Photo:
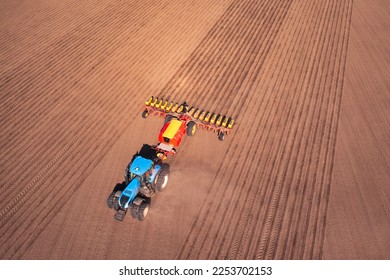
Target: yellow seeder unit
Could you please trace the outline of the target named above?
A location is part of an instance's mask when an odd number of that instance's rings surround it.
[[[222,132],[227,135],[229,131],[234,127],[235,121],[232,117],[229,117],[221,114],[217,114],[212,112],[193,107],[189,107],[186,103],[181,104],[157,98],[152,96],[145,102],[145,106],[143,116],[146,117],[150,114],[158,115],[164,117],[167,115],[172,115],[178,117],[186,116],[193,121],[195,121],[200,127],[217,132]]]

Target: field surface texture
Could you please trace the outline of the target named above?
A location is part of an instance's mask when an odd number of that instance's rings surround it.
[[[390,2],[383,0],[258,0],[174,1],[162,0],[0,1],[0,259],[390,259]],[[141,118],[143,104],[152,95],[179,102],[186,101],[192,106],[234,117],[238,121],[232,133],[221,143],[213,133],[199,130],[194,137],[185,139],[174,158],[170,159],[171,173],[168,189],[153,198],[149,214],[143,222],[132,220],[129,214],[122,223],[114,220],[114,211],[106,207],[106,199],[116,184],[122,182],[125,166],[144,143],[155,144],[164,119],[150,117],[145,120]]]

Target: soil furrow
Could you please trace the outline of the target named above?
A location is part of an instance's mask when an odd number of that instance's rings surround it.
[[[188,239],[186,243],[187,244],[193,244],[193,242],[188,242]],[[208,194],[208,197],[213,197],[213,195],[212,194]],[[232,155],[232,156],[228,158],[237,158],[237,155],[236,157]],[[227,189],[226,187],[224,188],[225,190],[223,193],[225,193],[226,189]],[[228,154],[232,153],[228,151],[227,154]],[[222,194],[218,194],[219,198],[221,195]],[[221,201],[223,201],[222,197],[220,200]],[[232,139],[232,142],[234,142],[234,139]],[[202,223],[204,223],[205,219],[204,221],[204,218]],[[201,228],[202,226],[200,225],[199,227]],[[182,258],[182,256],[178,256],[181,258]],[[189,251],[193,251],[195,250],[191,250]],[[223,185],[225,184],[220,184]],[[235,137],[234,135],[233,137]],[[201,213],[200,215],[202,215]],[[218,172],[219,174],[219,171]],[[223,197],[223,194],[222,195]]]

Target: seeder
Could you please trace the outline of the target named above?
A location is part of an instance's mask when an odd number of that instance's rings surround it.
[[[142,117],[146,118],[150,115],[156,115],[165,118],[165,124],[175,119],[186,124],[187,136],[194,136],[196,129],[198,127],[217,133],[218,139],[222,141],[230,132],[235,122],[233,118],[220,114],[216,114],[208,111],[193,107],[189,107],[186,103],[180,104],[157,98],[152,96],[145,103],[144,111],[142,113]],[[178,122],[175,126],[179,126]],[[159,141],[163,143],[167,141]]]

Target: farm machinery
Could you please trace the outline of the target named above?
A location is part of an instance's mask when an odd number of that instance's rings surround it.
[[[145,106],[141,117],[146,118],[150,115],[156,115],[164,118],[164,124],[158,136],[158,145],[153,146],[146,144],[135,154],[130,162],[125,169],[124,180],[121,184],[117,184],[107,200],[108,207],[116,210],[115,219],[122,221],[129,209],[132,217],[141,221],[145,218],[148,213],[150,207],[151,199],[157,192],[161,192],[166,188],[168,181],[170,168],[168,163],[163,162],[171,155],[175,155],[184,135],[193,136],[199,127],[216,133],[220,141],[224,140],[225,136],[229,134],[234,124],[234,119],[223,115],[213,113],[188,106],[185,101],[182,105],[152,97],[145,102]]]
[[[107,200],[107,204],[109,208],[113,208],[116,212],[115,219],[121,221],[123,220],[129,208],[132,217],[141,221],[145,218],[148,213],[152,196],[157,192],[162,192],[167,186],[169,175],[169,166],[167,163],[163,163],[163,159],[167,157],[168,152],[161,150],[156,146],[152,146],[144,144],[140,151],[135,154],[130,162],[125,169],[124,180],[121,184],[117,184]]]
[[[160,133],[159,139],[160,143],[166,143],[177,147],[185,133],[189,136],[193,136],[195,134],[197,127],[199,127],[217,133],[218,139],[222,141],[224,140],[225,136],[229,134],[235,122],[233,118],[225,116],[221,114],[216,114],[208,111],[193,107],[189,107],[187,103],[180,104],[157,98],[151,97],[145,104],[144,110],[142,113],[142,117],[146,118],[150,115],[157,115],[165,118],[164,125]],[[161,132],[166,131],[167,129],[169,133],[161,135]],[[177,131],[177,135],[171,132]]]

